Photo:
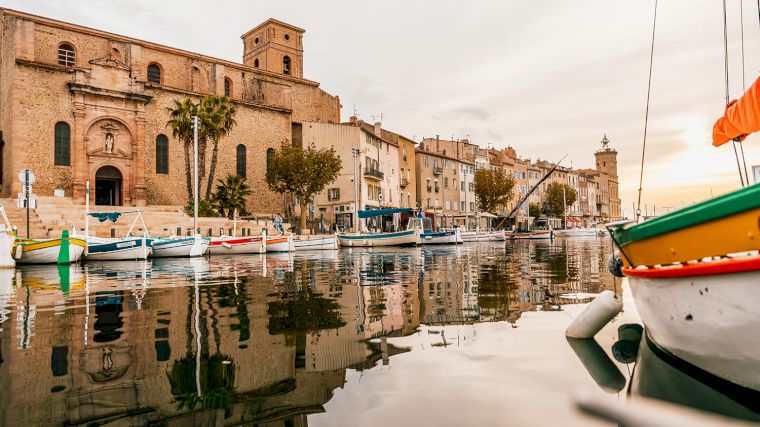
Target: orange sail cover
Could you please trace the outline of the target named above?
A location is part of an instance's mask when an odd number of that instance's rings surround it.
[[[717,120],[713,129],[713,145],[717,147],[735,138],[742,140],[748,135],[760,130],[760,77],[740,99],[731,101],[727,106],[724,116]]]

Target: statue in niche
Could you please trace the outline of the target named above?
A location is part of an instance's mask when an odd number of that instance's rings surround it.
[[[113,134],[109,133],[106,134],[104,153],[109,153],[109,154],[113,152],[114,144],[114,139]]]

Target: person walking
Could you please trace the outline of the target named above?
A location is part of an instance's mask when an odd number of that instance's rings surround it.
[[[277,213],[273,221],[274,226],[278,233],[278,235],[282,235],[284,231],[283,228],[283,220],[280,214],[281,213]]]

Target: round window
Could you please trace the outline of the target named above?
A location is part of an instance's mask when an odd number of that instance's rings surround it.
[[[289,40],[289,38],[290,38],[288,34],[285,34],[284,37],[285,40]]]
[[[254,42],[256,45],[259,44],[259,39],[257,36],[254,41]]]

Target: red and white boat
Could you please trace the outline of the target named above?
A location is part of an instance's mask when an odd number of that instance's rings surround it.
[[[284,236],[267,236],[266,239],[265,252],[291,252],[295,251],[292,235],[286,235],[288,236],[282,235]]]
[[[208,250],[210,255],[235,254],[256,254],[266,252],[266,248],[264,238],[263,236],[235,237],[236,236],[221,236],[211,239]]]

